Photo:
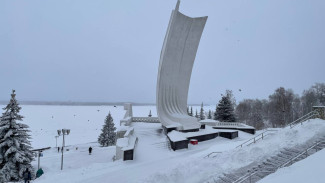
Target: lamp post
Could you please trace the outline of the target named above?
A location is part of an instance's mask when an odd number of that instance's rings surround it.
[[[42,150],[38,151],[38,169],[40,169],[40,158],[42,155],[42,151],[40,151]]]
[[[70,133],[70,129],[63,129],[61,130],[57,130],[59,136],[61,136],[62,133],[63,139],[61,151],[62,153],[61,160],[61,170],[63,170],[63,156],[65,144],[65,135],[69,135]]]
[[[47,150],[51,148],[49,147],[45,148],[37,149],[31,150],[37,153],[38,159],[38,169],[40,169],[40,157],[44,156],[43,155],[42,151],[43,152],[45,150]]]
[[[55,136],[56,140],[56,149],[57,147],[57,138],[60,136]]]

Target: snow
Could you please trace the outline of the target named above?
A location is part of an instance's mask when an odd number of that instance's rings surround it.
[[[132,136],[128,138],[128,145],[122,148],[123,151],[130,150],[135,148],[136,138],[137,137]]]
[[[259,181],[258,183],[286,183],[290,182],[299,183],[304,183],[308,182],[315,183],[323,183],[325,180],[324,170],[325,166],[324,164],[325,160],[325,149],[322,150],[310,156],[303,160],[296,163],[289,167],[282,168],[273,174],[270,175]]]
[[[133,127],[129,127],[124,135],[124,137],[130,137],[128,136],[132,135],[133,131],[134,133],[134,128]]]
[[[202,124],[202,122],[207,123],[214,123],[219,122],[219,121],[211,119],[205,119],[200,121]]]
[[[288,128],[281,129],[273,135],[266,136],[265,139],[247,147],[237,148],[236,147],[254,136],[253,135],[239,131],[239,137],[232,140],[220,137],[194,145],[189,144],[189,148],[177,151],[168,150],[166,142],[167,138],[163,133],[160,123],[131,123],[134,130],[134,136],[139,137],[135,152],[135,161],[112,161],[116,151],[115,146],[109,147],[101,147],[96,141],[109,110],[111,112],[115,125],[119,127],[119,120],[123,119],[125,112],[122,106],[37,106],[23,105],[21,113],[24,117],[23,122],[30,126],[32,138],[32,145],[34,149],[51,146],[52,148],[43,152],[44,156],[40,158],[42,167],[45,173],[38,179],[33,182],[38,183],[63,183],[67,182],[72,183],[111,182],[157,182],[194,183],[207,181],[222,174],[247,165],[255,161],[276,153],[283,147],[291,147],[315,139],[317,135],[325,135],[325,121],[319,119],[311,120],[292,129]],[[66,136],[66,143],[68,151],[64,151],[64,170],[60,170],[61,153],[57,152],[54,136],[58,135],[56,129],[68,128],[72,130],[70,135]],[[133,106],[133,116],[138,117],[148,116],[150,109],[153,116],[157,116],[155,106]],[[203,158],[212,152],[222,152],[216,154],[214,158]],[[87,154],[90,145],[93,149],[92,155]],[[62,144],[62,137],[58,137],[58,145]],[[37,168],[37,161],[33,161],[33,166]],[[211,105],[211,109],[216,108]]]
[[[173,132],[168,133],[168,136],[173,142],[185,140],[189,137],[193,137],[203,135],[215,133],[219,132],[219,130],[216,130],[209,126],[208,125],[205,129],[201,129],[197,132],[190,132],[184,133],[176,131],[171,131]]]
[[[118,139],[117,140],[116,145],[120,147],[124,147],[128,146],[128,143],[129,139],[127,138],[120,138]]]
[[[157,173],[149,178],[147,182],[201,182],[211,180],[220,176],[224,173],[230,172],[241,167],[246,166],[253,162],[262,160],[272,155],[279,153],[280,150],[286,147],[290,148],[307,142],[325,134],[325,120],[316,119],[315,120],[311,120],[303,125],[293,129],[288,128],[279,130],[275,135],[266,136],[263,141],[260,141],[253,145],[242,147],[244,148],[235,148],[236,140],[239,140],[243,138],[242,133],[239,133],[239,139],[235,139],[227,144],[223,144],[211,145],[209,149],[205,152],[223,152],[218,154],[216,158],[210,159],[206,161],[199,158],[188,160],[172,167],[165,171]]]

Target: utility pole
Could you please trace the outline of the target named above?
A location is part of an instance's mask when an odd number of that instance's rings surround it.
[[[40,167],[40,160],[41,152],[43,151],[38,151],[38,170]]]
[[[57,147],[57,138],[60,136],[55,136],[56,140],[56,149]]]
[[[63,160],[64,154],[65,140],[65,135],[69,135],[70,133],[70,129],[64,129],[60,130],[57,130],[59,137],[62,133],[63,139],[61,151],[62,155],[61,156],[61,170],[63,170]]]

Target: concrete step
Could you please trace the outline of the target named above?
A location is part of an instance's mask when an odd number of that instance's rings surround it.
[[[224,174],[223,176],[225,177],[229,180],[233,182],[237,180],[237,178],[234,178],[236,177],[232,174]]]
[[[281,153],[277,155],[279,156],[278,157],[284,158],[285,159],[289,159],[295,156],[293,155],[289,155]]]
[[[284,150],[285,151],[280,151],[281,154],[284,154],[288,156],[294,156],[300,153],[300,150],[298,153],[295,149],[294,151]]]
[[[297,148],[289,148],[291,149],[287,148],[285,148],[284,147],[283,152],[289,152],[296,153],[297,154],[301,152],[301,150]]]
[[[244,181],[241,183],[253,183],[258,181],[268,175],[276,171],[278,168],[286,163],[289,163],[285,166],[290,166],[294,163],[306,158],[307,156],[304,154],[301,155],[300,154],[305,150],[313,145],[313,143],[308,142],[306,144],[292,148],[285,148],[280,151],[280,153],[268,158],[265,160],[259,163],[260,162],[255,162],[245,167],[240,168],[236,170],[232,173],[227,173],[220,177],[219,178],[221,182],[219,183],[227,183],[234,182],[240,178],[243,177],[250,177],[248,176],[250,173],[257,172],[249,178],[248,178]],[[325,139],[324,142],[320,143],[317,149],[318,150],[325,148]],[[315,150],[308,151],[308,156],[313,154],[316,152],[316,148]],[[296,158],[295,157],[299,154],[300,156]],[[292,160],[294,157],[296,159]],[[290,162],[291,159],[292,161]]]
[[[266,167],[274,168],[278,166],[278,165],[280,165],[273,162],[269,161],[265,161],[262,163],[262,167],[264,165]]]
[[[224,176],[218,178],[224,183],[231,183],[233,182],[226,177],[222,177]],[[219,182],[219,181],[218,180],[218,182]]]
[[[280,160],[276,157],[272,157],[268,159],[268,161],[273,163],[279,165],[283,164],[285,161],[286,160]]]

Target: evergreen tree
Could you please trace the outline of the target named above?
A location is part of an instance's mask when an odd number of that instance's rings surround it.
[[[196,108],[196,112],[195,117],[198,118],[199,118],[199,116]]]
[[[217,112],[218,108],[217,110],[218,106],[217,104],[216,109],[216,111],[214,113],[214,118],[212,119],[217,120],[218,119]]]
[[[219,121],[226,122],[234,122],[236,121],[235,117],[233,104],[229,95],[225,95],[227,96],[222,96],[222,99],[220,100],[218,105],[217,105],[215,114],[214,119]]]
[[[190,115],[189,108],[188,106],[187,109],[187,114]]]
[[[200,120],[204,120],[205,118],[203,107],[203,103],[201,104],[200,115]]]
[[[23,179],[23,173],[27,168],[31,171],[31,175],[34,175],[34,170],[31,164],[34,158],[31,145],[29,140],[31,139],[29,134],[28,125],[17,122],[22,120],[24,116],[18,115],[21,108],[15,98],[15,90],[13,90],[11,96],[10,102],[4,109],[5,111],[2,115],[0,119],[0,178],[0,182],[14,181],[18,181]]]
[[[190,116],[193,116],[193,110],[191,105]]]
[[[98,138],[98,141],[100,145],[105,146],[110,146],[115,145],[116,141],[116,134],[115,132],[116,128],[114,124],[113,119],[110,113],[109,113],[105,120],[105,124],[103,126],[102,132]]]
[[[212,119],[211,109],[210,111],[209,109],[208,117],[206,118],[211,119]]]

